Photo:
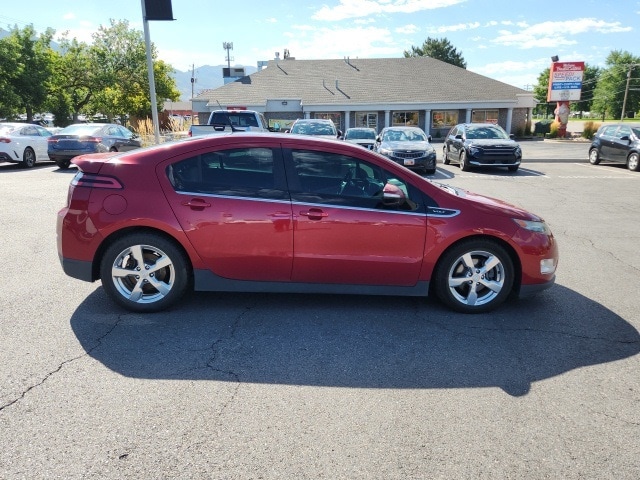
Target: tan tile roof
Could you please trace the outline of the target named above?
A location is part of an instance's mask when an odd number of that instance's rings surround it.
[[[205,99],[225,105],[265,105],[267,99],[301,99],[305,105],[356,104],[439,103],[456,102],[515,101],[518,94],[528,94],[524,90],[429,57],[412,57],[408,58],[321,60],[301,60],[289,59],[269,62],[267,68],[219,88],[203,92],[195,99]]]

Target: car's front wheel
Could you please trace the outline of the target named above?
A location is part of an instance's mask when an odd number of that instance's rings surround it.
[[[594,165],[598,165],[600,162],[600,158],[598,150],[596,148],[592,148],[589,152],[589,160],[590,164]]]
[[[512,259],[504,248],[494,241],[473,239],[465,241],[455,246],[446,252],[439,261],[434,274],[434,285],[435,293],[442,302],[454,310],[464,313],[481,313],[489,311],[503,303],[510,294],[514,281],[514,267]]]
[[[450,163],[450,161],[448,155],[448,148],[449,147],[445,146],[443,148],[443,164],[445,165],[449,165]]]
[[[34,150],[30,147],[26,147],[23,153],[23,158],[22,165],[26,168],[33,168],[36,162],[36,156]]]
[[[470,167],[468,162],[468,158],[465,150],[463,149],[460,154],[459,161],[461,170],[466,172],[470,170]]]
[[[154,233],[133,233],[120,238],[107,248],[101,260],[100,273],[103,287],[109,296],[118,304],[129,310],[139,312],[153,312],[168,308],[184,296],[190,285],[191,273],[188,260],[180,248],[172,241]]]
[[[627,166],[629,170],[634,171],[638,171],[640,170],[639,159],[639,154],[635,152],[632,152],[628,157],[627,162]]]

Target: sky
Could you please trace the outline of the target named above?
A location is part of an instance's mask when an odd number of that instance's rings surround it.
[[[614,50],[624,50],[640,56],[640,0],[322,0],[318,1],[296,0],[171,0],[174,21],[148,21],[151,40],[157,48],[159,58],[181,71],[198,70],[198,66],[227,64],[227,53],[222,43],[232,43],[230,66],[257,66],[258,61],[270,60],[287,48],[295,59],[398,58],[413,46],[421,46],[428,37],[448,40],[464,58],[468,70],[531,91],[541,72],[550,65],[552,56],[557,55],[561,61],[585,61],[588,65],[604,67],[607,55]],[[21,28],[31,23],[38,33],[52,27],[58,36],[67,31],[69,37],[90,43],[99,26],[109,27],[111,20],[127,20],[131,28],[143,31],[142,0],[30,0],[25,2],[13,1],[10,8],[0,8],[0,27],[7,29],[16,25]]]

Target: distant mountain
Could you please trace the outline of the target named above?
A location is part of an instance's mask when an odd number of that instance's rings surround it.
[[[219,65],[215,66],[205,65],[197,68],[195,72],[195,82],[193,85],[193,96],[196,96],[203,91],[209,89],[214,89],[224,85],[222,73],[223,69],[228,65]],[[180,101],[189,101],[192,97],[192,85],[191,81],[192,75],[192,70],[184,71],[176,70],[173,75],[181,95]],[[245,74],[249,75],[257,71],[257,67],[245,66]]]

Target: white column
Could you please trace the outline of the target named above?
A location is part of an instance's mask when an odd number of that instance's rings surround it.
[[[350,128],[350,111],[345,111],[344,114],[345,114],[344,129],[346,132],[346,129]]]
[[[472,115],[472,109],[466,109],[466,118],[465,123],[471,123]]]
[[[513,113],[513,108],[508,108],[507,115],[506,125],[505,129],[507,133],[511,133],[511,129]]]
[[[390,112],[389,110],[385,110],[385,118],[384,127],[386,127],[390,126]]]
[[[429,109],[425,110],[425,126],[424,130],[427,135],[430,135],[431,119],[431,111],[432,110]]]

